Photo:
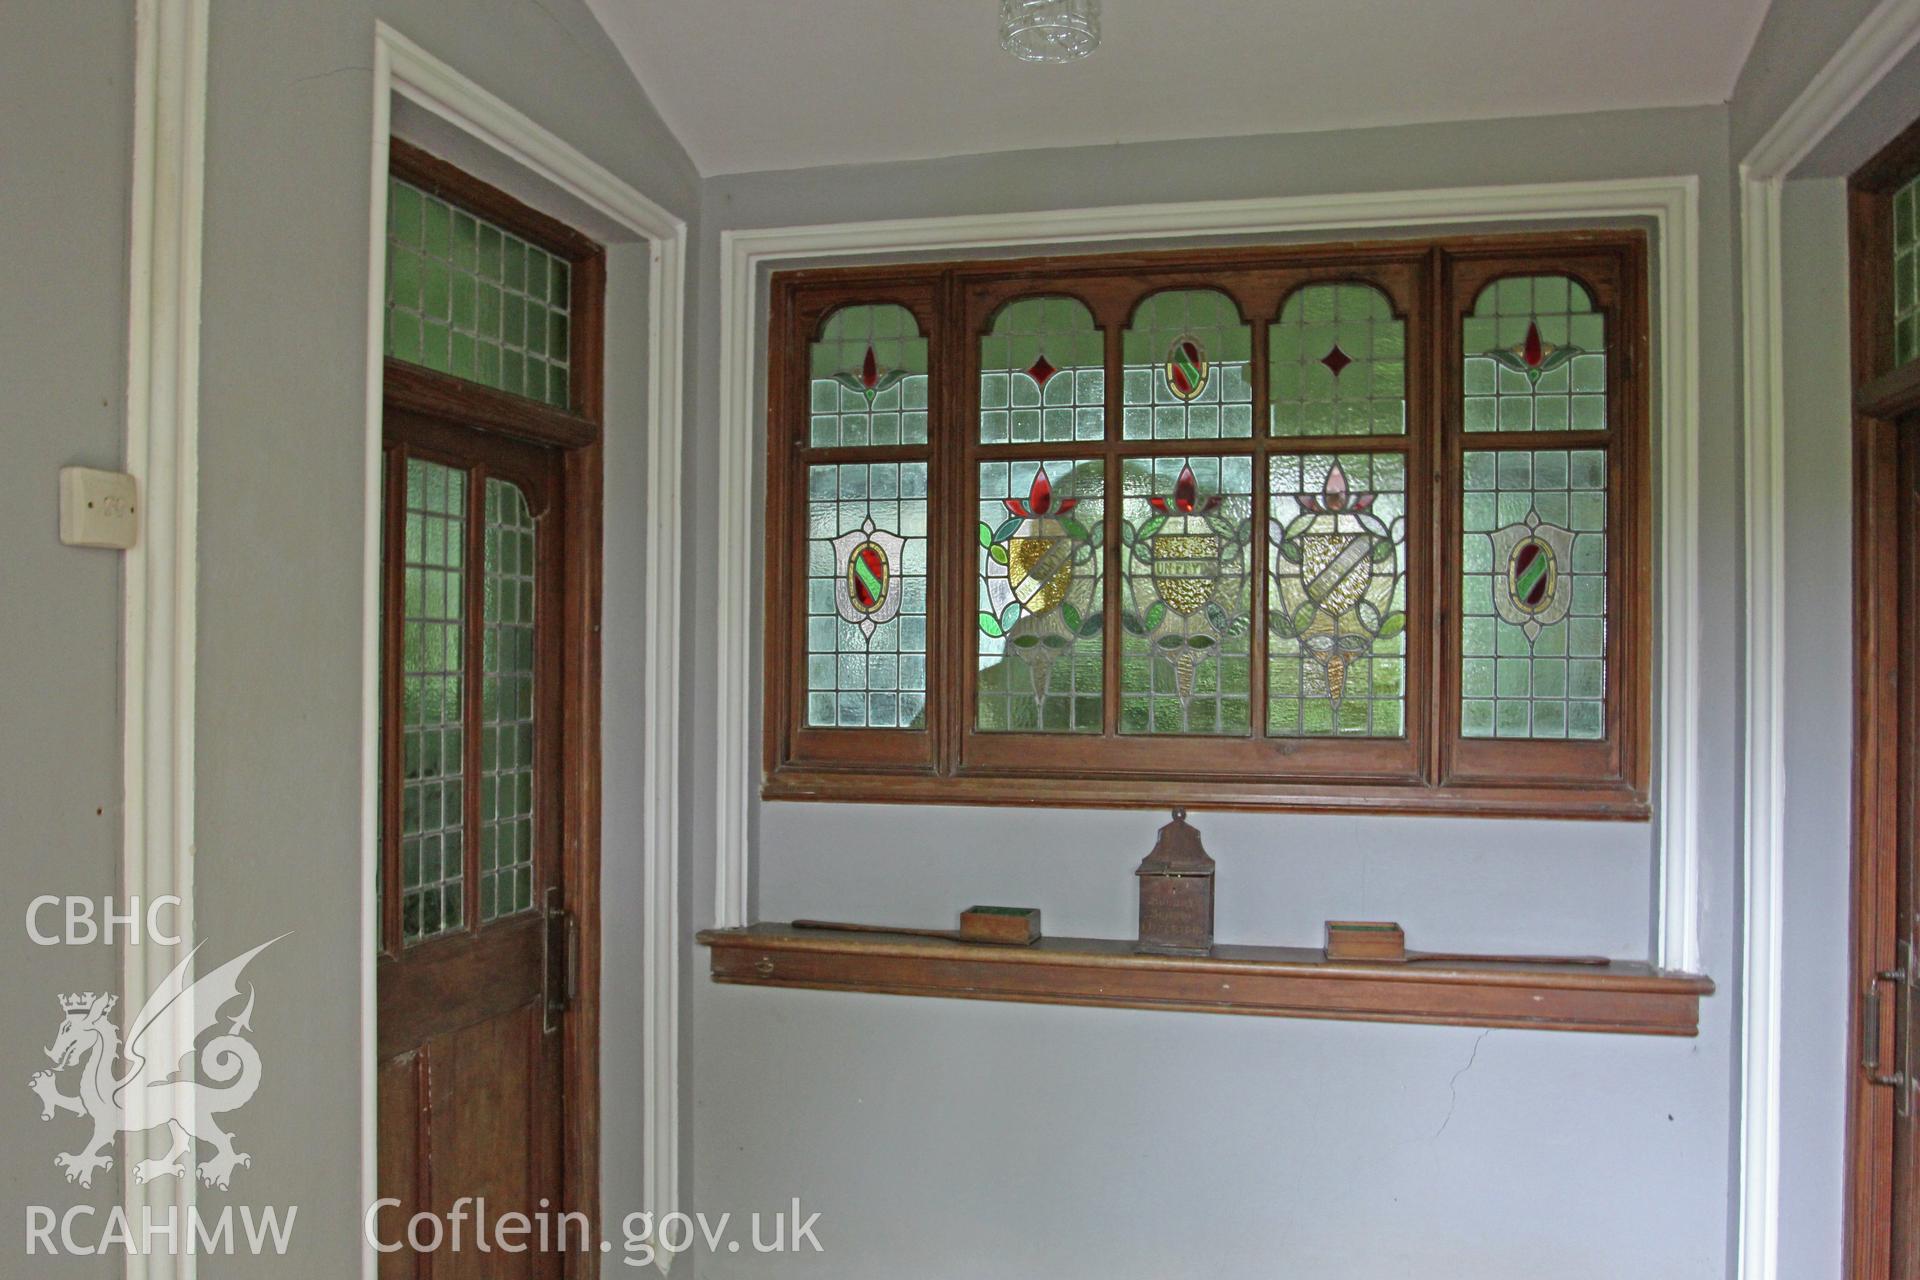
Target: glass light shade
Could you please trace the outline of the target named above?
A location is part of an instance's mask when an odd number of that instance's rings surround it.
[[[1097,47],[1100,39],[1100,0],[1001,0],[1001,46],[1023,62],[1062,63],[1085,57]]]

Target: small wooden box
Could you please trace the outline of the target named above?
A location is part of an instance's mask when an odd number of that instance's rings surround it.
[[[1327,921],[1325,953],[1328,960],[1352,960],[1382,962],[1405,962],[1407,958],[1404,931],[1396,922]]]
[[[1140,920],[1136,950],[1144,953],[1174,955],[1210,955],[1213,946],[1215,862],[1203,849],[1198,832],[1186,823],[1184,809],[1174,809],[1172,822],[1161,828],[1156,846],[1137,868]]]
[[[963,941],[988,942],[1009,945],[1029,945],[1040,938],[1040,910],[1032,908],[996,907],[975,905],[961,914],[959,934]]]

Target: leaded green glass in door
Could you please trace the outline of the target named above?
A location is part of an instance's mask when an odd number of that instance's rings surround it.
[[[536,530],[527,502],[519,487],[496,477],[486,481],[485,502],[480,748],[480,915],[482,923],[532,908],[534,895],[535,782],[535,684]]]
[[[570,263],[519,237],[398,178],[389,178],[385,353],[390,357],[559,407],[570,407]]]
[[[1893,201],[1895,364],[1903,364],[1920,356],[1920,176],[1895,193]]]
[[[1562,431],[1599,431],[1608,429],[1606,323],[1585,287],[1564,276],[1511,277],[1495,281],[1480,292],[1473,312],[1462,322],[1464,427],[1467,432]]]
[[[1607,596],[1607,457],[1599,450],[1469,451],[1463,455],[1461,733],[1468,738],[1602,739],[1605,735]]]
[[[463,685],[466,668],[462,639],[465,614],[466,474],[458,469],[411,457],[407,462],[402,558],[402,627],[401,906],[403,938],[408,944],[458,929],[464,920],[463,869]]]

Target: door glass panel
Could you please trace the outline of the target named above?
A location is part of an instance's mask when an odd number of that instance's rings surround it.
[[[533,905],[536,556],[534,522],[523,492],[510,482],[490,477],[486,483],[483,592],[483,669],[481,674],[480,913],[483,922],[530,909]]]
[[[570,406],[570,265],[566,260],[398,178],[389,179],[385,351],[390,357],[562,408]]]
[[[1895,334],[1896,364],[1903,364],[1920,356],[1920,178],[1916,178],[1895,194],[1893,202]]]
[[[463,878],[463,642],[467,475],[461,470],[411,457],[407,460],[403,557],[401,830],[402,938],[409,944],[459,929],[464,919]]]

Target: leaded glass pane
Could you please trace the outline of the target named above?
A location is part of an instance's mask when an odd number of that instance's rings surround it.
[[[1464,382],[1464,427],[1467,432],[1524,431],[1598,431],[1607,429],[1606,324],[1585,287],[1563,276],[1510,277],[1490,283],[1478,296],[1473,313],[1463,320]]]
[[[1021,461],[980,463],[978,643],[977,726],[982,730],[1099,732],[1103,729],[1104,629],[1104,463],[1100,461]]]
[[[536,530],[524,493],[510,482],[491,477],[486,481],[485,503],[480,748],[480,915],[483,923],[533,907],[535,793],[534,743],[535,721],[535,668]]]
[[[831,314],[810,350],[810,444],[815,447],[927,444],[927,396],[928,344],[911,312],[894,304],[845,306]]]
[[[1273,736],[1340,735],[1398,737],[1405,733],[1407,497],[1406,455],[1395,454],[1275,455],[1269,459],[1268,590],[1268,733]]]
[[[1269,332],[1270,432],[1277,437],[1405,434],[1406,426],[1406,347],[1404,322],[1393,315],[1390,300],[1376,288],[1359,284],[1311,285],[1291,294]]]
[[[1251,326],[1242,322],[1235,304],[1226,294],[1212,290],[1171,290],[1154,294],[1141,303],[1123,337],[1123,437],[1127,440],[1248,438],[1252,437]]]
[[[1105,387],[1104,340],[1085,304],[1068,297],[1035,297],[1013,301],[999,312],[989,334],[981,339],[980,440],[985,444],[1086,441],[1103,440]]]
[[[1250,731],[1249,630],[1253,459],[1243,456],[1135,458],[1123,462],[1121,669],[1120,727],[1123,733],[1247,735]]]
[[[1605,736],[1607,593],[1607,458],[1599,450],[1471,451],[1464,454],[1461,732],[1466,737],[1601,739]]]
[[[808,471],[807,724],[813,727],[925,729],[927,629],[927,463],[917,461],[811,466]]]
[[[465,606],[466,472],[411,457],[407,461],[402,564],[402,727],[401,807],[402,933],[408,944],[458,929],[463,921],[463,679],[465,668],[462,640]]]
[[[389,178],[385,352],[388,356],[562,408],[570,406],[570,263],[489,222],[397,178]]]
[[[1895,193],[1893,201],[1895,345],[1896,365],[1920,357],[1920,176]]]

